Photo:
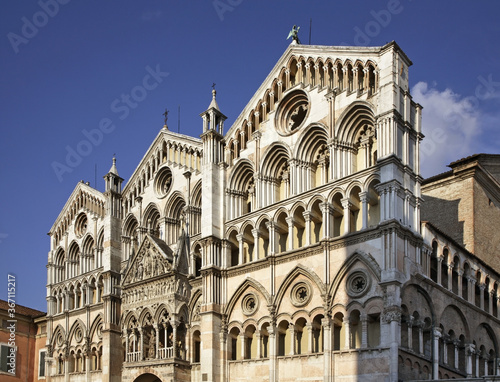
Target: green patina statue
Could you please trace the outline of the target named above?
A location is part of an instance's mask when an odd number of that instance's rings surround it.
[[[294,25],[287,38],[288,40],[291,36],[292,38],[292,40],[296,42],[298,44],[300,44],[300,41],[298,37],[298,32],[300,28],[295,25]]]

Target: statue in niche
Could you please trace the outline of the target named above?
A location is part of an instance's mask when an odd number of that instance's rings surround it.
[[[143,262],[139,263],[136,272],[136,279],[138,280],[142,280],[143,278],[144,268],[142,263]]]
[[[156,341],[155,340],[155,336],[154,329],[151,329],[150,337],[149,342],[148,358],[155,358],[156,356],[156,352],[155,345]]]
[[[148,277],[152,275],[152,260],[150,256],[148,254],[147,258],[145,258],[146,276],[148,276]]]

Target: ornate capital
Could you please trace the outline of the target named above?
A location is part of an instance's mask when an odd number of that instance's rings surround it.
[[[401,318],[402,314],[401,308],[398,306],[392,306],[384,309],[384,310],[381,317],[382,322],[389,324],[393,321],[401,322]]]

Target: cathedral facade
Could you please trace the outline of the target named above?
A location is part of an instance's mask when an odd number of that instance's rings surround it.
[[[407,82],[411,61],[394,41],[381,47],[332,47],[291,44],[228,130],[213,89],[210,105],[201,115],[200,138],[174,133],[165,124],[124,187],[115,160],[105,178],[104,193],[81,182],[75,188],[50,231],[51,246],[48,257],[46,381],[251,381],[386,381],[480,377],[497,374],[499,319],[497,288],[500,276],[493,267],[431,218],[440,211],[438,200],[426,221],[421,221],[423,179],[420,174],[421,106],[412,100]],[[500,206],[498,175],[494,170],[487,188],[492,208]],[[447,190],[446,182],[434,180],[425,185],[431,193]],[[498,210],[492,210],[493,219],[498,219]]]

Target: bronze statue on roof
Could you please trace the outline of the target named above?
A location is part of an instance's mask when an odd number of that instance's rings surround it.
[[[300,41],[298,37],[298,32],[300,28],[295,25],[294,25],[287,38],[288,40],[291,36],[292,38],[292,40],[296,42],[298,44],[300,44]]]

